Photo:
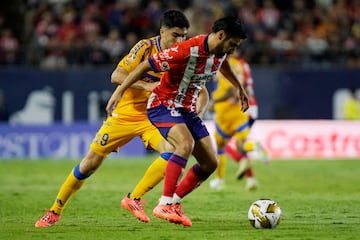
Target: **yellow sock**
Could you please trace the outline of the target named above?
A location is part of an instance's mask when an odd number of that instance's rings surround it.
[[[72,170],[70,174],[68,176],[65,181],[62,185],[58,193],[55,201],[52,206],[50,210],[52,210],[56,213],[60,215],[64,209],[69,200],[81,187],[84,183],[85,179],[81,180],[77,179],[74,175],[74,171]]]
[[[249,152],[254,150],[255,146],[255,145],[254,143],[250,141],[246,141],[243,145],[242,147],[244,152]]]
[[[148,168],[142,178],[135,187],[130,196],[130,198],[134,199],[137,198],[141,198],[150,190],[154,187],[164,178],[167,161],[163,159],[163,158],[159,156]]]
[[[219,161],[218,166],[216,172],[216,177],[220,179],[223,179],[225,175],[226,167],[227,163],[227,159],[225,154],[218,154],[218,159]]]

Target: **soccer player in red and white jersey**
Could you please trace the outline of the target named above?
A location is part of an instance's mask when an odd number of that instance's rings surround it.
[[[236,49],[246,37],[244,27],[240,19],[233,17],[225,17],[215,21],[210,34],[199,35],[153,55],[135,68],[115,91],[108,102],[106,109],[111,116],[111,109],[118,104],[125,91],[147,71],[164,72],[157,87],[153,91],[148,101],[148,116],[150,120],[167,140],[175,149],[169,158],[166,169],[163,192],[158,205],[153,211],[153,215],[162,219],[175,223],[180,223],[186,226],[192,226],[192,221],[182,212],[181,199],[191,192],[209,177],[215,171],[218,162],[214,146],[205,125],[196,112],[199,93],[204,87],[207,81],[211,81],[219,70],[236,88],[236,97],[242,105],[242,111],[246,111],[248,107],[248,97],[242,85],[232,71],[226,59],[227,55]],[[191,167],[179,184],[179,180],[191,154],[196,158],[197,163]]]
[[[170,158],[172,146],[165,140],[156,127],[148,120],[146,107],[148,98],[152,90],[156,85],[160,79],[162,72],[148,71],[138,78],[139,81],[130,88],[126,93],[119,104],[114,108],[112,116],[108,117],[96,134],[91,144],[88,152],[81,161],[70,172],[61,186],[51,208],[35,223],[35,227],[49,227],[60,221],[62,213],[73,195],[79,191],[88,178],[100,167],[102,163],[111,152],[117,151],[135,137],[140,137],[146,147],[159,151],[160,155],[149,167],[142,178],[129,195],[124,197],[121,202],[121,206],[128,210],[138,219],[144,222],[150,222],[149,217],[144,213],[142,198],[144,194],[155,186],[163,179],[168,157]],[[119,85],[133,69],[143,61],[153,54],[171,46],[177,42],[185,40],[189,27],[189,23],[185,15],[181,12],[177,10],[167,10],[162,15],[160,19],[160,34],[156,36],[141,40],[133,46],[128,55],[121,60],[112,74],[111,81]],[[206,96],[202,99],[206,102],[208,95],[207,91],[200,94]],[[204,106],[199,105],[199,112],[206,108],[204,102]]]

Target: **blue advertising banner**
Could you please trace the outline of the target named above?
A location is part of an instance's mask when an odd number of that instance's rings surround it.
[[[11,126],[7,124],[0,124],[0,159],[39,159],[44,158],[67,159],[78,159],[84,157],[88,150],[91,142],[101,124],[90,124],[85,122],[67,125],[56,123],[49,125],[27,125]],[[140,156],[146,154],[146,150],[140,138],[134,139],[123,147],[119,153],[114,153],[110,154],[110,157],[135,156]]]

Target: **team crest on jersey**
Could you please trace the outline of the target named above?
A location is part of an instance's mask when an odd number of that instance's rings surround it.
[[[159,59],[163,61],[164,60],[168,60],[173,58],[174,57],[169,54],[170,53],[170,49],[166,49],[164,50],[163,51],[158,53],[159,57]]]
[[[169,63],[166,61],[163,62],[162,61],[160,67],[161,71],[168,71],[170,68]]]
[[[131,62],[135,60],[136,59],[136,55],[130,52],[127,56],[127,61],[130,61]]]

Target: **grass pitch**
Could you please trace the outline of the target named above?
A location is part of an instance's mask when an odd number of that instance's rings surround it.
[[[129,213],[118,206],[121,198],[131,190],[155,156],[140,159],[117,160],[111,159],[106,160],[101,168],[92,176],[78,193],[72,198],[64,212],[61,221],[52,227],[39,229],[34,227],[35,221],[45,213],[44,208],[50,208],[61,184],[77,161],[46,160],[32,161],[28,160],[0,161],[0,239],[75,239],[79,240],[114,239],[178,240],[179,239],[205,240],[260,239],[359,239],[360,227],[360,160],[308,161],[272,161],[268,164],[254,161],[254,170],[260,184],[259,190],[251,192],[244,191],[245,182],[236,180],[234,176],[237,166],[229,161],[226,179],[227,187],[219,192],[212,191],[206,182],[183,200],[185,213],[193,220],[193,226],[188,228],[162,221],[151,216],[151,212],[161,194],[162,183],[146,195],[147,205],[146,211],[152,220],[147,225],[137,220]],[[275,229],[260,230],[252,228],[247,219],[247,212],[251,203],[260,198],[271,198],[279,204],[283,212],[281,224]],[[192,159],[188,165],[192,165]]]

